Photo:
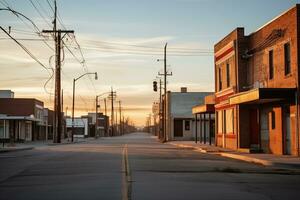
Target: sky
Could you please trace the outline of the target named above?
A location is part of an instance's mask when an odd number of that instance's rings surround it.
[[[137,125],[143,125],[152,108],[152,103],[159,100],[159,94],[152,91],[152,82],[163,69],[163,62],[157,62],[157,59],[163,59],[163,46],[168,42],[167,61],[168,69],[173,75],[168,78],[168,90],[179,91],[181,87],[187,87],[190,92],[201,91],[205,92],[214,91],[214,60],[212,52],[215,44],[234,29],[238,27],[245,27],[246,34],[253,32],[266,23],[281,13],[300,2],[300,0],[200,0],[75,0],[57,0],[60,22],[58,26],[62,29],[66,28],[75,31],[75,37],[81,48],[85,61],[85,66],[81,64],[82,56],[75,42],[68,37],[65,38],[64,59],[62,69],[62,87],[64,91],[64,109],[70,116],[72,97],[72,79],[88,72],[98,72],[98,81],[92,75],[84,77],[76,82],[75,116],[79,116],[95,110],[95,96],[110,91],[111,87],[117,92],[117,100],[121,100],[125,116],[129,116]],[[52,78],[44,90],[44,84],[49,78],[49,73],[28,55],[14,41],[10,40],[4,32],[0,32],[0,89],[12,89],[15,93],[15,97],[36,98],[44,101],[46,107],[52,108],[54,83]],[[0,25],[7,30],[11,25],[11,35],[18,39],[40,39],[35,41],[19,40],[27,49],[47,67],[53,68],[53,50],[49,48],[41,38],[45,38],[51,48],[55,45],[48,35],[38,36],[37,32],[29,22],[6,11],[0,11]],[[52,28],[53,12],[49,5],[53,5],[53,0],[12,0],[0,0],[0,8],[7,6],[23,14],[34,22],[40,30]],[[104,106],[101,99],[101,112]],[[67,46],[74,55],[70,53]]]

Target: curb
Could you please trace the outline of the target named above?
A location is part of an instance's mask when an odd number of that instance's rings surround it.
[[[35,148],[33,147],[26,147],[22,148],[18,148],[6,149],[0,149],[0,153],[15,152],[20,151],[31,150]]]
[[[169,143],[171,145],[176,146],[182,148],[187,148],[191,149],[196,152],[206,153],[209,154],[218,155],[224,157],[242,161],[250,163],[258,164],[269,167],[274,167],[283,169],[287,169],[292,170],[290,169],[295,169],[299,170],[300,168],[300,164],[295,164],[285,163],[275,162],[267,160],[256,158],[250,157],[248,156],[231,153],[223,152],[213,152],[207,151],[207,150],[200,147],[195,147],[188,145],[181,144]]]
[[[74,142],[60,143],[52,143],[46,144],[49,146],[54,146],[67,145],[76,144],[80,143],[84,143],[87,141],[77,141],[79,142]]]
[[[243,161],[253,163],[260,164],[266,166],[274,166],[274,163],[271,161],[264,160],[262,159],[254,158],[246,156],[236,154],[226,153],[219,153],[219,155],[225,157],[234,159]]]
[[[207,150],[200,147],[195,147],[187,145],[181,144],[168,143],[174,146],[180,147],[181,148],[190,149],[197,152],[206,153],[217,153],[214,151],[207,151]]]

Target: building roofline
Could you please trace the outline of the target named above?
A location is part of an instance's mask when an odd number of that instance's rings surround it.
[[[44,104],[44,102],[38,99],[34,98],[0,98],[1,101],[1,99],[8,100],[32,100],[37,101]]]
[[[300,6],[300,4],[296,4],[290,8],[282,13],[278,15],[272,19],[268,21],[268,22],[261,26],[256,30],[248,35],[249,36],[250,36],[258,32],[270,24],[276,20],[289,12],[293,9],[297,7],[298,6]]]
[[[215,43],[214,47],[215,47],[225,40],[228,38],[226,37],[228,37],[236,31],[240,29],[244,29],[244,27],[237,27],[234,29],[220,40],[216,43]]]

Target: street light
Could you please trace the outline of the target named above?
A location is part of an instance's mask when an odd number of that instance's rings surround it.
[[[81,78],[86,75],[93,74],[95,75],[95,80],[98,80],[98,76],[97,72],[93,72],[95,73],[87,73],[83,74],[77,78],[74,78],[73,81],[73,91],[72,106],[72,143],[74,140],[74,117],[75,101],[75,85],[76,81],[80,79]]]

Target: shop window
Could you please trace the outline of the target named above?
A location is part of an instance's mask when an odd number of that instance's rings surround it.
[[[5,138],[5,121],[4,120],[0,120],[0,138]]]
[[[291,57],[290,52],[290,43],[286,43],[285,45],[284,43],[284,54],[285,70],[285,75],[287,75],[291,73],[291,59],[290,55]]]
[[[186,120],[185,121],[185,130],[188,131],[190,130],[190,121]]]
[[[274,78],[274,69],[273,54],[273,50],[269,51],[269,78],[270,80]]]

